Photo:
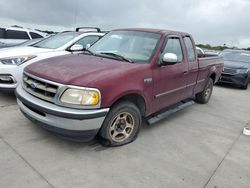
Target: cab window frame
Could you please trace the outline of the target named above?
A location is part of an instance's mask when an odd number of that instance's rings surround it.
[[[167,35],[165,38],[164,44],[162,46],[160,53],[159,61],[162,61],[162,56],[165,54],[163,54],[169,40],[170,39],[175,39],[179,40],[179,43],[181,48],[182,56],[182,60],[177,62],[176,64],[183,64],[185,60],[184,50],[183,48],[182,37],[178,35]]]

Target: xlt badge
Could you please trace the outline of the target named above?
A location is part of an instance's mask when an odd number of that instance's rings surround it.
[[[151,78],[145,78],[144,81],[144,83],[150,83],[154,80]]]

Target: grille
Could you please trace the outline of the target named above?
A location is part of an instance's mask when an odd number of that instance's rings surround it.
[[[23,77],[24,89],[29,93],[37,97],[47,101],[53,102],[54,99],[57,92],[58,86],[47,82],[43,80],[37,79],[33,77],[26,74],[24,74]]]
[[[223,73],[228,74],[236,74],[236,70],[234,69],[228,68],[224,68],[224,69]]]
[[[222,76],[221,81],[226,82],[232,83],[232,80],[231,79],[226,77],[223,77]]]

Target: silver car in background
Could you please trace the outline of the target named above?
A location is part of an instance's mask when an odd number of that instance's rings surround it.
[[[15,89],[22,79],[23,69],[27,66],[40,60],[68,54],[73,53],[78,53],[82,51],[94,43],[102,37],[105,33],[100,31],[98,28],[97,31],[88,31],[82,32],[78,29],[74,31],[63,32],[43,40],[31,46],[24,46],[0,49],[0,90],[6,89],[11,90]]]

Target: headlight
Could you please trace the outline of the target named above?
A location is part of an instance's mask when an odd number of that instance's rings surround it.
[[[243,74],[248,72],[250,70],[246,69],[237,69],[236,72],[241,74],[242,72]]]
[[[77,89],[69,88],[63,93],[60,99],[61,102],[69,104],[77,105],[94,106],[98,104],[100,99],[99,92],[94,90],[88,89]]]
[[[25,56],[21,57],[16,57],[4,58],[0,59],[0,63],[8,65],[19,65],[23,63],[36,57],[37,56]]]

